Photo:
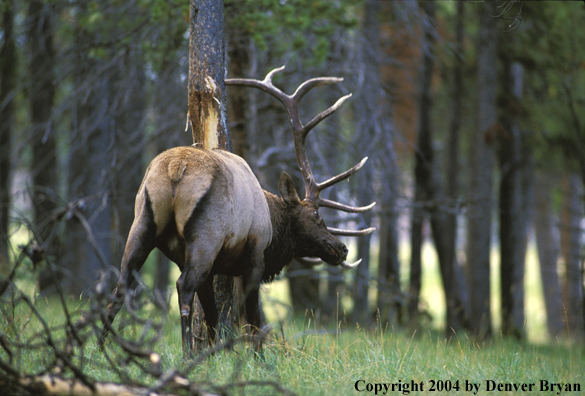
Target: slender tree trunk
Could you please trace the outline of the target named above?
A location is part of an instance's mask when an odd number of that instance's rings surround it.
[[[380,216],[379,233],[379,259],[378,280],[379,284],[378,289],[377,304],[382,328],[396,323],[400,324],[402,320],[403,304],[402,295],[400,287],[400,264],[398,258],[398,253],[397,216],[394,210],[394,205],[393,200],[397,195],[384,200],[384,204],[385,212]],[[396,179],[396,176],[387,175],[386,180]],[[398,169],[395,165],[393,168]]]
[[[206,148],[220,148],[231,151],[231,142],[227,125],[226,94],[224,81],[225,77],[224,10],[223,1],[205,0],[195,0],[190,2],[189,82],[188,87],[188,109],[194,144],[200,145]],[[224,334],[224,330],[231,329],[233,310],[233,278],[227,276],[219,275],[214,277],[214,287],[216,304],[219,314],[220,338]],[[200,304],[196,297],[194,304],[194,314],[193,337],[198,341],[206,338],[203,325],[203,314]]]
[[[452,116],[447,145],[446,196],[449,208],[445,214],[445,225],[442,233],[445,239],[445,248],[446,264],[452,263],[452,297],[447,297],[447,333],[452,329],[456,331],[462,327],[469,327],[469,290],[462,269],[457,260],[457,220],[458,216],[456,203],[459,197],[459,147],[464,90],[463,85],[464,63],[464,38],[465,2],[457,2],[457,9],[455,63],[453,70],[452,106]]]
[[[419,103],[419,125],[418,129],[415,174],[415,195],[418,199],[415,203],[412,232],[422,232],[421,227],[424,221],[424,216],[428,213],[435,246],[439,260],[447,306],[447,332],[460,329],[463,325],[463,312],[461,298],[455,286],[455,271],[458,267],[455,262],[454,243],[447,233],[450,225],[446,209],[442,207],[444,200],[442,194],[438,175],[434,165],[433,138],[431,121],[430,117],[433,103],[431,87],[434,65],[435,33],[435,4],[431,2],[421,3],[426,17],[423,23],[423,58],[421,74],[421,87]],[[410,238],[414,243],[412,257],[416,259],[413,268],[420,267],[422,235],[414,235]],[[420,280],[417,280],[415,286],[412,291],[420,292]],[[417,268],[416,275],[420,278],[420,268]],[[413,304],[411,312],[415,309]]]
[[[422,27],[422,46],[423,56],[420,77],[420,83],[418,117],[417,145],[415,151],[414,188],[414,197],[411,221],[411,243],[409,319],[411,326],[416,326],[418,321],[418,304],[420,295],[422,271],[422,259],[423,227],[426,215],[426,210],[423,206],[432,198],[433,180],[432,170],[433,158],[431,127],[431,116],[432,100],[431,85],[434,61],[434,54],[435,4],[431,2],[420,3],[423,12]]]
[[[114,141],[114,133],[111,127],[113,121],[111,103],[112,103],[111,70],[104,71],[104,61],[92,59],[83,51],[78,51],[76,59],[76,69],[73,77],[74,87],[77,91],[70,142],[70,150],[68,184],[68,200],[75,205],[77,215],[72,217],[67,223],[63,257],[60,267],[54,269],[59,281],[59,277],[63,276],[63,288],[76,296],[93,286],[97,278],[97,273],[114,264],[111,259],[111,228],[112,224],[111,203],[111,178],[110,167],[112,160],[110,148]],[[78,48],[82,48],[91,38],[91,34],[78,25],[76,29],[76,43]],[[78,13],[83,14],[85,5],[81,3]]]
[[[523,138],[516,121],[510,116],[505,122],[505,133],[500,136],[499,160],[501,171],[499,198],[500,223],[501,295],[502,333],[519,338],[524,338],[524,275],[526,248],[526,215],[523,203],[523,178],[525,171],[521,153],[527,149],[523,144]],[[521,100],[522,90],[523,71],[520,63],[506,65],[506,85],[512,92],[515,100]]]
[[[16,70],[17,60],[13,26],[14,12],[14,4],[12,0],[2,0],[2,10],[3,44],[0,50],[0,117],[2,121],[0,123],[0,261],[8,260],[8,237],[10,197],[11,144],[11,131],[13,127],[15,111],[14,102],[16,83]]]
[[[27,24],[27,34],[30,51],[29,73],[30,91],[31,120],[33,132],[32,147],[34,162],[32,170],[34,215],[35,223],[41,243],[45,242],[54,228],[54,224],[48,221],[52,212],[55,208],[58,183],[57,174],[57,161],[56,132],[51,127],[51,115],[55,97],[54,74],[55,57],[53,47],[53,29],[52,25],[53,11],[50,5],[40,0],[30,0],[29,4]],[[52,243],[47,242],[45,249],[51,248]]]
[[[380,9],[380,2],[376,0],[367,0],[364,5],[364,19],[362,27],[363,44],[361,50],[362,61],[366,76],[360,97],[356,98],[356,113],[359,118],[358,123],[362,138],[357,143],[359,148],[368,147],[369,139],[375,139],[379,122],[376,110],[380,100],[379,87],[380,78],[379,53],[380,49],[379,42],[380,23],[379,19]],[[353,320],[363,327],[367,326],[371,320],[368,297],[370,279],[370,251],[371,235],[358,238],[358,255],[362,260],[356,271],[356,276],[353,295],[354,299]],[[363,205],[371,202],[373,187],[373,176],[370,168],[365,168],[359,178],[359,185],[358,204]],[[371,224],[372,215],[368,211],[362,215],[364,223]]]
[[[145,77],[140,54],[137,50],[130,50],[119,56],[115,69],[112,87],[113,91],[111,95],[115,100],[116,105],[112,107],[115,144],[112,149],[113,165],[113,185],[112,198],[114,211],[116,241],[113,254],[113,260],[117,263],[121,261],[124,250],[125,243],[134,219],[134,206],[136,194],[139,189],[144,171],[142,163],[142,153],[144,149],[144,127],[146,114],[145,89]]]
[[[543,286],[543,290],[547,319],[547,326],[550,337],[556,337],[562,334],[564,325],[563,304],[559,278],[557,269],[557,265],[560,254],[560,238],[556,220],[553,212],[552,195],[553,182],[551,176],[545,173],[536,176],[535,199],[535,212],[534,225],[540,265],[540,272]]]
[[[480,17],[478,52],[478,107],[477,111],[478,117],[477,125],[471,147],[471,164],[470,203],[468,213],[467,262],[470,278],[471,328],[475,336],[481,338],[489,337],[491,333],[490,292],[490,261],[491,239],[492,193],[493,179],[494,157],[493,140],[497,130],[496,106],[497,98],[497,50],[498,28],[494,16],[496,12],[494,1],[482,3],[485,7],[479,7]]]
[[[563,198],[562,214],[560,227],[561,231],[561,253],[565,264],[564,295],[565,324],[568,336],[578,339],[583,339],[584,335],[583,300],[583,284],[582,249],[581,243],[583,232],[579,224],[583,218],[582,191],[578,174],[572,174],[562,180]]]

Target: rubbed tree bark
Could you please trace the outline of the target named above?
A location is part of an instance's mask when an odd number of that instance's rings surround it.
[[[556,337],[561,335],[564,327],[564,320],[562,296],[557,267],[558,260],[560,256],[560,238],[557,225],[557,221],[553,213],[552,193],[553,183],[552,178],[549,174],[543,173],[536,176],[535,197],[535,212],[534,225],[540,268],[547,319],[547,326],[550,337]]]
[[[3,37],[3,44],[0,50],[0,118],[2,121],[0,123],[0,261],[8,260],[8,238],[10,195],[11,146],[11,132],[13,125],[15,112],[14,101],[14,97],[16,85],[16,67],[17,63],[16,54],[16,49],[13,26],[14,13],[12,0],[3,0],[1,4],[3,13],[2,17]]]
[[[188,85],[188,109],[194,144],[200,145],[206,148],[220,148],[231,151],[231,142],[227,124],[225,80],[224,8],[223,1],[205,0],[195,0],[190,2],[189,80]],[[214,279],[215,300],[219,314],[219,336],[223,335],[225,330],[231,329],[232,325],[233,309],[233,278],[219,274]],[[196,298],[194,304],[194,313],[193,335],[197,346],[206,336],[203,325],[203,313],[200,305]]]
[[[475,336],[479,338],[485,338],[491,336],[490,291],[490,261],[491,239],[492,194],[494,159],[494,149],[493,144],[494,136],[497,132],[496,104],[497,100],[497,51],[498,29],[496,20],[493,16],[496,12],[494,1],[482,3],[484,7],[479,7],[480,17],[478,52],[478,79],[477,90],[478,94],[477,123],[471,147],[470,160],[471,164],[470,203],[468,212],[467,259],[467,265],[469,272],[471,316],[471,328]]]
[[[206,148],[220,147],[231,151],[231,142],[227,126],[226,94],[224,81],[225,77],[224,11],[223,1],[205,0],[191,1],[190,10],[189,81],[188,86],[188,111],[194,143],[199,144]]]
[[[572,174],[562,179],[563,200],[562,213],[560,228],[561,232],[561,251],[565,266],[564,291],[564,308],[567,334],[571,337],[578,339],[584,339],[583,296],[583,276],[581,239],[583,234],[580,225],[583,218],[582,191],[578,174]]]
[[[504,122],[505,133],[498,136],[500,144],[499,151],[499,162],[501,173],[499,196],[500,238],[500,262],[502,334],[520,339],[524,337],[524,270],[525,266],[527,223],[526,218],[527,214],[523,204],[524,186],[523,179],[525,171],[522,153],[528,149],[524,146],[522,134],[513,115],[509,115]],[[514,97],[513,101],[519,101],[522,95],[523,69],[519,63],[505,65],[506,75],[505,85],[512,93]],[[514,109],[518,106],[508,106]]]

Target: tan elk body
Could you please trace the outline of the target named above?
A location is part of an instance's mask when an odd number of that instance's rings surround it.
[[[283,171],[279,184],[280,198],[263,190],[247,163],[240,157],[219,149],[210,150],[197,147],[177,147],[161,153],[150,163],[136,198],[135,215],[123,256],[118,284],[114,292],[114,299],[108,306],[102,335],[99,341],[101,347],[116,315],[121,308],[125,289],[132,288],[135,281],[134,273],[139,271],[151,251],[156,247],[179,266],[181,273],[177,283],[184,352],[192,349],[192,302],[197,292],[213,340],[218,319],[213,286],[213,276],[219,274],[242,276],[245,295],[245,309],[248,322],[254,331],[260,328],[261,319],[258,303],[259,287],[262,281],[270,280],[295,258],[316,257],[330,264],[353,268],[356,264],[345,264],[348,248],[333,234],[357,236],[372,232],[373,228],[355,231],[328,228],[318,213],[319,206],[326,206],[350,212],[364,212],[374,206],[353,207],[319,198],[320,191],[350,176],[362,167],[365,160],[347,171],[322,183],[314,182],[304,147],[305,136],[317,123],[335,111],[347,96],[303,127],[298,118],[298,102],[305,93],[315,86],[339,82],[340,79],[327,78],[313,79],[305,83],[291,96],[285,95],[271,84],[272,75],[282,69],[274,69],[263,82],[253,80],[231,80],[236,84],[258,87],[275,96],[284,103],[291,117],[297,157],[305,183],[305,199],[301,201],[290,177]]]

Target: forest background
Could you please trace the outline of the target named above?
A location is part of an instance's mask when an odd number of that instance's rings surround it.
[[[495,334],[541,342],[557,338],[582,339],[585,333],[585,307],[583,290],[585,179],[585,56],[579,45],[584,39],[585,8],[583,2],[501,1],[490,2],[338,1],[225,1],[227,77],[261,78],[274,67],[287,65],[274,83],[289,93],[304,80],[317,76],[343,76],[343,84],[308,94],[303,103],[300,116],[307,120],[349,91],[354,97],[309,138],[308,149],[317,180],[324,180],[368,156],[370,160],[357,176],[332,191],[330,197],[363,206],[377,200],[376,208],[368,214],[345,216],[322,210],[327,224],[361,228],[373,224],[378,228],[370,237],[347,238],[353,256],[364,259],[356,271],[346,273],[327,266],[308,268],[295,262],[280,281],[264,289],[264,304],[268,320],[299,318],[307,314],[323,325],[341,318],[349,326],[419,329],[432,327],[449,335],[466,330],[480,339]],[[132,220],[134,199],[149,160],[166,148],[193,143],[186,129],[189,3],[184,1],[137,0],[125,1],[2,0],[0,33],[0,269],[7,278],[15,261],[24,254],[35,275],[19,279],[36,298],[54,294],[56,285],[47,268],[49,261],[59,274],[59,287],[71,296],[83,295],[94,286],[100,270],[118,266]],[[275,192],[282,169],[293,175],[301,186],[286,114],[277,102],[261,92],[228,87],[228,113],[233,150],[247,160],[265,189]],[[152,253],[143,277],[172,304],[177,270],[159,252]]]

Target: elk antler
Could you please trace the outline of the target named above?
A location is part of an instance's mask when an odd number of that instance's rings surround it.
[[[287,95],[273,85],[272,80],[273,76],[284,69],[283,65],[269,72],[263,81],[251,79],[226,79],[224,84],[253,87],[260,89],[268,93],[282,102],[288,113],[293,132],[293,137],[296,157],[304,180],[305,188],[305,200],[311,201],[319,207],[327,207],[347,212],[358,213],[369,210],[374,206],[375,202],[367,206],[357,207],[347,205],[319,197],[321,191],[349,177],[359,170],[367,162],[367,157],[348,170],[321,183],[315,182],[306,151],[305,141],[308,134],[316,125],[333,113],[342,105],[344,101],[351,97],[351,94],[341,97],[335,104],[316,116],[304,126],[299,118],[299,104],[302,98],[312,89],[318,86],[339,83],[344,78],[328,77],[314,78],[302,83],[292,95]],[[366,235],[374,231],[373,227],[361,230],[346,230],[328,227],[329,232],[336,235],[353,236]]]

